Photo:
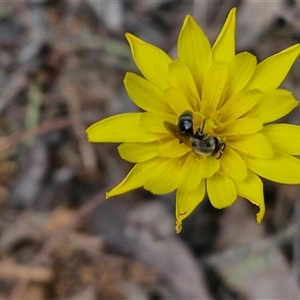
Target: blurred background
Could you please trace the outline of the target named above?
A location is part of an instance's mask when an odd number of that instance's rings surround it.
[[[176,56],[177,37],[186,14],[192,14],[213,43],[230,9],[237,5],[237,51],[250,51],[261,60],[287,47],[300,41],[300,0],[259,1],[243,0],[193,1],[189,0],[123,1],[24,0],[20,1],[0,1],[0,279],[0,299],[148,299],[152,300],[177,299],[300,299],[300,186],[284,186],[265,181],[266,215],[261,226],[255,220],[257,208],[244,199],[238,199],[232,207],[224,210],[215,210],[206,199],[184,223],[182,234],[175,235],[174,205],[175,195],[154,196],[142,189],[105,201],[105,193],[125,176],[132,165],[120,160],[116,144],[89,144],[84,131],[92,123],[113,114],[138,110],[126,95],[122,82],[126,71],[137,72],[124,36],[124,32],[130,32]],[[300,60],[298,60],[281,87],[292,90],[296,98],[300,100]],[[300,124],[299,108],[282,121]]]

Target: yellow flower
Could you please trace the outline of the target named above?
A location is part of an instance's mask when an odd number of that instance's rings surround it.
[[[140,112],[119,114],[97,122],[87,129],[88,140],[92,142],[111,142],[122,143],[118,149],[122,158],[135,164],[124,180],[106,194],[108,198],[141,187],[155,194],[164,194],[176,190],[176,231],[180,231],[184,219],[190,215],[207,194],[212,206],[220,209],[232,205],[239,195],[259,207],[257,222],[261,222],[265,212],[262,177],[279,183],[292,184],[300,184],[300,161],[292,155],[300,155],[300,127],[295,125],[269,123],[284,116],[296,107],[298,103],[289,91],[278,88],[300,53],[300,45],[296,44],[258,63],[255,56],[247,52],[235,54],[235,9],[232,9],[216,41],[212,47],[204,33],[191,16],[185,18],[178,40],[178,59],[173,60],[162,50],[128,33],[126,37],[130,45],[133,58],[143,77],[132,73],[127,73],[124,80],[125,87],[132,101],[145,112]]]

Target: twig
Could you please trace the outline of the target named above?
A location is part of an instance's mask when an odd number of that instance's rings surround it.
[[[217,267],[225,262],[230,265],[230,262],[235,261],[242,260],[250,254],[258,253],[262,253],[266,251],[275,246],[279,246],[291,241],[294,239],[300,227],[300,224],[293,224],[282,231],[275,235],[255,242],[244,246],[233,247],[221,252],[206,256],[200,259],[200,262],[203,262],[205,264],[210,264]]]
[[[295,206],[295,210],[294,214],[296,223],[297,224],[297,228],[293,244],[293,269],[298,285],[300,282],[300,207],[299,203],[296,203]]]
[[[29,268],[28,266],[19,264],[15,262],[16,261],[10,258],[9,258],[2,260],[0,263],[0,275],[2,279],[14,280],[18,279],[27,278],[27,280],[31,282],[42,283],[49,283],[53,278],[53,272],[49,267],[41,266],[37,266]]]
[[[10,102],[12,98],[18,94],[22,88],[26,86],[27,84],[27,79],[24,73],[24,71],[21,71],[14,76],[10,82],[10,84],[6,87],[1,95],[0,108],[0,113],[2,113],[2,112]]]
[[[67,100],[68,108],[69,106],[70,115],[74,118],[74,122],[72,122],[72,126],[74,130],[78,143],[78,147],[81,154],[81,158],[83,167],[87,173],[92,173],[96,172],[97,166],[97,158],[92,145],[87,140],[85,132],[86,128],[81,115],[81,102],[78,95],[77,91],[72,83],[68,79],[64,78],[61,83],[61,89],[63,93]]]
[[[40,136],[53,131],[62,129],[67,127],[71,125],[75,120],[69,117],[70,118],[58,118],[51,121],[48,121],[36,128],[27,130],[22,132],[17,132],[8,136],[0,137],[0,152],[3,151],[8,150],[12,147],[17,145],[22,142],[33,137]]]
[[[67,221],[64,225],[53,232],[49,238],[44,244],[42,248],[32,261],[27,267],[28,269],[28,273],[43,261],[43,259],[53,252],[57,248],[60,243],[66,236],[70,230],[74,228],[83,217],[87,217],[88,214],[95,210],[97,206],[104,202],[105,196],[105,192],[112,187],[106,187],[90,199],[84,204],[80,208],[76,214],[71,220]],[[29,276],[19,280],[11,292],[8,298],[10,300],[18,299],[22,299],[22,296],[29,282]]]

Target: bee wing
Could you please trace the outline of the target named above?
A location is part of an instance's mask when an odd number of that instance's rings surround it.
[[[182,142],[190,146],[190,141],[189,137],[182,134],[178,127],[178,126],[175,125],[169,122],[165,121],[164,120],[164,125],[167,130],[176,138],[182,143]]]

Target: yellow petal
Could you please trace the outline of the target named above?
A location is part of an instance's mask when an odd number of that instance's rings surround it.
[[[171,140],[160,145],[157,150],[158,155],[162,157],[179,157],[184,155],[190,152],[191,150],[191,148],[187,146],[187,145],[183,143],[179,143],[179,140],[174,138],[174,139]]]
[[[141,117],[141,123],[143,127],[152,132],[167,134],[167,136],[171,135],[164,125],[164,121],[167,121],[173,124],[176,124],[177,120],[177,116],[165,113],[144,112]]]
[[[179,189],[183,191],[188,191],[195,190],[199,185],[203,178],[203,174],[204,170],[203,165],[203,161],[204,159],[200,157],[198,158],[194,153],[190,152],[186,157],[185,160],[182,160],[182,167],[180,173],[181,171],[182,180]]]
[[[169,64],[169,75],[172,86],[177,88],[182,92],[184,96],[191,105],[191,106],[196,108],[200,101],[199,95],[193,78],[189,70],[185,64],[180,61],[176,60]]]
[[[142,125],[141,121],[141,117],[143,113],[124,113],[107,118],[95,123],[89,127],[86,131],[88,139],[91,142],[151,142],[159,139],[160,135],[149,131],[145,129]]]
[[[247,176],[247,169],[246,165],[244,161],[238,153],[229,147],[227,147],[224,152],[221,159],[221,164],[223,168],[230,177],[236,181],[244,181]]]
[[[125,160],[133,163],[142,162],[148,160],[157,156],[157,150],[160,145],[160,142],[156,141],[155,142],[145,143],[124,143],[119,146],[118,149],[120,156]]]
[[[179,37],[178,42],[178,53],[180,61],[187,65],[191,72],[196,84],[200,86],[202,83],[211,65],[212,61],[212,56],[210,44],[208,39],[201,29],[194,20],[191,16],[187,16],[184,21]]]
[[[168,78],[168,64],[172,61],[170,57],[163,51],[157,47],[145,42],[131,34],[127,33],[125,35],[130,45],[132,53],[133,58],[137,66],[143,75],[143,76],[162,90],[166,89],[169,85]]]
[[[257,65],[256,69],[252,77],[244,89],[259,89],[262,91],[267,91],[275,89],[280,85],[288,73],[298,56],[300,52],[300,45],[296,44],[266,59]]]
[[[175,113],[178,117],[182,112],[189,110],[189,111],[193,111],[193,109],[188,101],[184,96],[180,90],[173,88],[169,88],[169,89],[165,91],[165,93],[166,101],[168,105]]]
[[[182,226],[182,221],[188,217],[202,201],[205,195],[205,182],[206,181],[202,180],[198,187],[194,190],[190,191],[185,191],[177,190],[176,195],[176,231],[178,234],[181,230]]]
[[[265,126],[261,132],[270,140],[274,147],[281,151],[291,155],[300,155],[300,126],[287,124],[273,124]]]
[[[217,108],[222,95],[223,95],[227,86],[227,82],[229,69],[227,64],[222,62],[214,62],[211,67],[206,77],[203,85],[202,96],[203,105],[209,106],[213,109]]]
[[[167,108],[165,99],[164,94],[159,88],[149,81],[133,73],[127,73],[124,79],[124,84],[127,92],[132,101],[138,106],[146,111],[150,111],[154,112],[159,111],[166,111],[166,107]]]
[[[300,160],[294,157],[279,151],[275,151],[274,155],[271,159],[261,158],[249,158],[245,160],[246,163],[249,169],[256,173],[260,176],[272,181],[280,183],[291,184],[300,184]]]
[[[263,94],[263,93],[257,90],[252,90],[250,91],[243,91],[239,93],[234,95],[226,101],[224,105],[221,107],[220,112],[222,119],[223,122],[228,122],[232,120],[234,120],[240,117],[250,111],[260,100]]]
[[[217,38],[212,50],[213,52],[213,60],[216,61],[224,61],[228,62],[232,60],[234,58],[235,54],[235,32],[236,14],[236,10],[234,7],[229,13],[227,18],[219,35]]]
[[[109,198],[113,196],[119,195],[138,188],[143,186],[149,175],[153,170],[154,169],[165,161],[165,159],[159,158],[154,158],[147,161],[139,163],[136,164],[127,175],[119,184],[106,194],[106,198]]]
[[[180,176],[181,166],[179,158],[171,158],[169,159],[164,159],[160,164],[155,166],[155,168],[151,169],[144,184],[144,188],[152,193],[157,195],[169,193],[177,189],[181,182],[182,177]]]
[[[253,134],[239,137],[237,140],[230,140],[226,141],[226,144],[231,147],[249,156],[264,158],[269,158],[273,156],[273,150],[271,142],[262,134],[260,133],[257,133]]]
[[[284,116],[292,110],[298,105],[298,101],[294,98],[290,91],[278,89],[279,90],[273,90],[265,93],[258,103],[253,108],[256,117],[260,119],[263,123],[267,123],[278,119]]]
[[[219,135],[221,136],[239,135],[251,134],[257,132],[262,129],[263,125],[262,124],[258,119],[254,118],[242,118],[233,121],[226,125],[224,129]]]
[[[235,201],[237,197],[237,193],[235,185],[232,179],[228,176],[224,174],[216,173],[215,175],[210,178],[206,179],[208,197],[211,203],[214,207],[219,209],[227,207],[233,204]]]
[[[203,159],[203,176],[204,178],[208,178],[214,175],[220,168],[220,159],[217,159],[216,156],[204,156]]]
[[[255,205],[259,206],[259,211],[256,215],[257,223],[261,223],[262,220],[265,213],[265,207],[263,189],[263,185],[261,179],[255,174],[249,170],[247,178],[243,181],[241,182],[235,182],[236,187],[238,195],[248,200]]]
[[[238,54],[237,54],[230,65],[230,73],[232,78],[229,91],[229,96],[233,95],[239,92],[243,89],[250,79],[255,71],[257,60],[255,56],[247,52],[243,52]]]

